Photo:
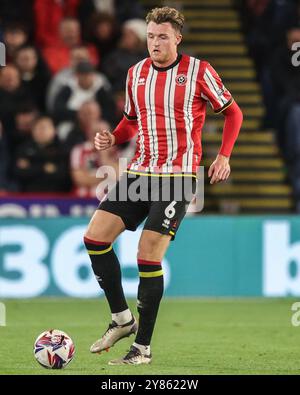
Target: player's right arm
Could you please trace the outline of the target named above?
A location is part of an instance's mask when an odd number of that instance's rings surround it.
[[[95,135],[95,146],[97,150],[104,150],[109,148],[115,144],[121,144],[126,142],[133,138],[137,132],[138,128],[136,111],[132,95],[132,67],[128,72],[126,82],[126,94],[124,110],[124,116],[115,129],[112,133],[106,130],[101,131]]]
[[[94,140],[94,144],[96,149],[102,151],[100,150],[105,150],[109,148],[115,144],[115,138],[113,134],[107,130],[104,130],[97,133]]]
[[[213,184],[218,182],[227,180],[230,174],[230,168],[229,161],[234,145],[239,133],[243,119],[243,115],[239,107],[232,97],[229,91],[225,87],[220,77],[210,64],[204,61],[200,74],[201,98],[209,102],[215,113],[222,113],[225,117],[222,140],[222,145],[216,158],[209,168],[208,175],[211,179],[210,183]]]
[[[128,120],[125,115],[112,133],[107,130],[104,130],[97,133],[95,137],[94,143],[97,150],[104,150],[109,148],[116,144],[121,144],[126,142],[133,138],[137,132],[138,126],[136,121]]]

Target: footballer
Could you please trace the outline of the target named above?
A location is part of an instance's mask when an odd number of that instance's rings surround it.
[[[134,341],[128,353],[110,361],[109,365],[138,364],[149,364],[152,358],[150,346],[164,286],[162,261],[171,240],[174,240],[180,224],[195,193],[197,173],[202,154],[201,141],[201,132],[205,119],[207,102],[214,111],[224,116],[224,123],[221,147],[208,172],[211,184],[227,180],[230,174],[229,160],[242,123],[242,113],[239,107],[223,84],[219,75],[207,61],[178,52],[178,46],[182,40],[182,31],[184,24],[184,17],[178,10],[168,7],[162,7],[151,10],[146,17],[148,57],[140,61],[128,70],[126,85],[126,99],[123,118],[113,132],[99,131],[95,138],[95,146],[97,150],[105,150],[116,144],[127,142],[138,134],[136,144],[136,152],[127,169],[94,214],[85,233],[84,242],[90,257],[94,274],[107,299],[112,315],[112,320],[107,330],[91,347],[90,352],[95,353],[107,350],[124,337],[135,335]],[[137,262],[139,273],[139,282],[137,299],[138,321],[128,307],[122,287],[120,265],[112,244],[125,229],[133,231],[145,220],[144,227],[139,242],[137,254]],[[130,195],[131,185],[138,182],[144,192],[149,192],[150,199],[132,199]],[[178,182],[185,191],[179,197],[176,193]],[[127,194],[126,199],[119,199],[120,191],[124,196],[124,189]],[[168,188],[168,194],[164,194],[164,188]]]

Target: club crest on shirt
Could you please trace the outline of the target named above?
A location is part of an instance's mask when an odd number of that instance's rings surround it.
[[[176,84],[180,86],[184,86],[186,84],[187,80],[187,76],[183,74],[180,74],[176,76],[175,80]]]

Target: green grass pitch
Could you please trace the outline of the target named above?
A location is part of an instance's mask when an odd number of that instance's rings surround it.
[[[99,355],[90,354],[89,346],[106,329],[110,316],[105,300],[56,298],[41,298],[24,300],[4,300],[7,312],[7,327],[0,327],[0,374],[48,374],[52,375],[67,374],[95,374],[99,375],[114,374],[120,375],[133,374],[173,374],[177,375],[188,374],[300,374],[300,327],[294,327],[291,323],[292,312],[291,306],[295,299],[177,299],[165,298],[162,303],[152,344],[153,362],[147,366],[107,366],[109,359],[121,356],[127,351],[134,338],[121,340],[110,352]],[[65,330],[72,338],[76,347],[75,359],[64,370],[48,370],[39,366],[33,355],[33,344],[36,337],[43,331],[50,328]],[[136,312],[134,300],[129,304]]]

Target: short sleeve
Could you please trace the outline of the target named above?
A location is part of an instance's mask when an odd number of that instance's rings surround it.
[[[131,70],[129,70],[127,74],[126,83],[126,91],[125,100],[124,113],[125,117],[129,120],[133,120],[137,119],[136,110],[135,112],[135,107],[132,94],[132,81]]]
[[[205,62],[206,63],[204,67],[200,76],[200,83],[201,97],[205,100],[209,102],[211,106],[215,113],[219,113],[226,109],[233,101],[231,94],[226,88],[223,83],[220,77],[213,67],[209,63]]]

